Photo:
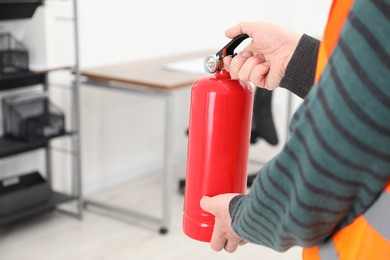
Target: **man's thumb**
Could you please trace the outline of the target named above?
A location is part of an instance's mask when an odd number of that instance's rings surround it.
[[[213,213],[212,200],[212,198],[207,196],[203,196],[200,201],[200,205],[202,209],[210,213]]]
[[[255,23],[249,22],[242,22],[232,27],[225,31],[225,35],[230,38],[233,38],[239,35],[244,34],[248,34],[250,38],[251,37],[253,36],[253,24]]]

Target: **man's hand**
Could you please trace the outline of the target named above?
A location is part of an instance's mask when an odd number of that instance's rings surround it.
[[[285,73],[286,68],[297,46],[301,36],[276,25],[258,22],[242,22],[226,31],[226,36],[232,38],[241,34],[247,34],[252,38],[252,42],[246,47],[244,51],[233,58],[228,57],[224,58],[224,65],[227,71],[229,71],[232,79],[238,79],[244,81],[251,82],[257,86],[271,90],[279,86],[281,80]]]
[[[228,252],[232,253],[232,252],[236,251],[237,247],[246,243],[232,230],[231,225],[231,220],[229,212],[229,204],[232,198],[241,194],[230,193],[228,194],[223,194],[212,197],[205,196],[201,199],[200,204],[202,209],[214,215],[215,217],[215,221],[214,228],[210,244],[211,248],[216,251],[220,251],[224,249]]]

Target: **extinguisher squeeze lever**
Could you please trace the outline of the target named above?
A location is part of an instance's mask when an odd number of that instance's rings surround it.
[[[217,52],[215,56],[209,56],[205,58],[204,63],[204,67],[205,71],[209,73],[214,73],[218,68],[219,70],[222,66],[223,68],[222,59],[226,56],[234,56],[234,51],[237,46],[243,41],[249,37],[247,34],[241,34],[232,39],[228,44],[224,46],[221,50]]]
[[[221,59],[226,56],[233,56],[235,48],[243,41],[249,37],[247,34],[241,34],[232,39],[227,45],[223,47],[220,51],[216,53],[216,57],[219,59]],[[224,52],[226,53],[223,53]]]

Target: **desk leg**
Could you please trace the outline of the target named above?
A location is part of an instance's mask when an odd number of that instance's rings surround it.
[[[162,193],[163,202],[162,200],[163,208],[163,215],[162,226],[159,232],[163,234],[167,232],[170,225],[171,209],[171,195],[172,173],[172,168],[173,146],[173,140],[172,136],[173,132],[173,97],[171,93],[166,94],[165,114],[166,118],[165,122],[165,126],[164,160],[164,167],[162,179],[163,181],[163,188]]]

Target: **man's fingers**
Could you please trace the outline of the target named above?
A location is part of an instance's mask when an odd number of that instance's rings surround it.
[[[255,65],[253,69],[250,76],[250,81],[257,86],[262,88],[266,87],[265,77],[269,71],[270,69],[270,63],[268,62],[264,62],[260,64]]]
[[[225,246],[226,242],[226,238],[224,237],[224,233],[220,231],[219,225],[216,218],[216,223],[214,224],[214,228],[211,239],[210,244],[211,248],[215,251],[221,251]],[[210,213],[215,215],[215,211],[214,204],[212,198],[207,196],[203,196],[200,201],[200,205],[202,209]]]
[[[247,60],[248,58],[243,57],[242,54],[237,54],[232,60],[230,64],[230,72],[229,70],[232,79],[238,79],[238,73],[243,65]]]
[[[231,56],[227,56],[223,58],[224,69],[230,72],[230,66],[232,59],[232,57]],[[239,54],[242,58],[246,59],[252,57],[253,55],[253,53],[249,50],[245,49]]]
[[[238,246],[242,246],[246,244],[247,244],[247,242],[243,240],[240,240],[239,244],[238,242]]]
[[[215,222],[214,229],[210,243],[210,247],[215,251],[221,251],[225,246],[227,242],[226,238],[224,237],[224,233],[220,232],[217,222],[216,224]]]
[[[223,58],[223,62],[224,68],[226,71],[230,72],[230,65],[232,58],[229,56],[227,56]]]
[[[253,69],[254,69],[255,66],[262,63],[262,59],[260,57],[256,56],[251,56],[253,57],[248,58],[242,66],[238,73],[238,79],[242,80],[247,82],[250,81],[250,77]]]
[[[241,53],[241,55],[245,58],[249,58],[253,56],[253,52],[247,49],[244,49]]]
[[[225,244],[225,248],[224,246],[225,251],[230,252],[228,253],[232,253],[236,251],[239,244],[236,240],[227,240]]]

